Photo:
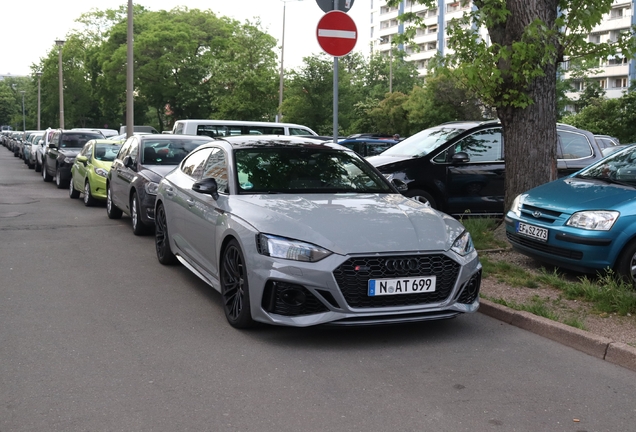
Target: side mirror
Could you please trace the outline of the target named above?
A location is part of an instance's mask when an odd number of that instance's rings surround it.
[[[57,147],[55,144],[51,143],[50,143],[48,147],[50,148],[48,149],[56,149]]]
[[[213,178],[206,178],[201,180],[194,183],[192,187],[192,190],[199,193],[211,195],[216,201],[219,197],[218,190],[218,186],[216,180]]]
[[[134,164],[134,162],[130,155],[124,157],[123,161],[123,165],[127,168],[132,168]]]
[[[83,163],[85,164],[88,159],[86,156],[80,155],[76,157],[76,160],[81,163]]]
[[[38,142],[38,146],[39,144],[40,146],[44,144],[44,141],[40,139]]]
[[[452,156],[451,161],[453,163],[466,163],[470,162],[470,158],[466,152],[458,152]]]

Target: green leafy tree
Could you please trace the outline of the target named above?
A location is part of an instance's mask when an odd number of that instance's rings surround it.
[[[461,19],[453,21],[449,28],[449,46],[455,53],[449,60],[465,77],[468,84],[484,102],[495,107],[503,128],[504,140],[506,147],[505,209],[509,208],[514,196],[531,188],[556,178],[557,65],[566,58],[597,58],[621,52],[628,56],[633,50],[634,42],[629,34],[621,34],[615,43],[587,43],[587,36],[593,28],[611,8],[613,0],[537,0],[515,1],[493,0],[473,0],[474,8]],[[414,13],[407,13],[400,18],[411,24],[404,38],[412,37],[418,26],[423,26],[423,19]],[[437,7],[437,0],[414,0],[433,8]],[[484,39],[479,33],[480,29],[486,29],[489,37]],[[388,0],[389,5],[396,6],[400,0]]]
[[[406,94],[399,92],[388,93],[386,98],[381,101],[377,106],[369,111],[368,114],[374,126],[372,132],[392,135],[397,133],[403,136],[410,134],[408,112],[405,108],[405,104],[409,98]]]

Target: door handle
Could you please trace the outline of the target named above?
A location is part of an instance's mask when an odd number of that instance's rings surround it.
[[[194,206],[195,202],[193,199],[189,199],[185,201],[187,202],[189,207],[190,207]]]
[[[172,187],[166,187],[166,195],[169,197],[173,197],[175,195],[174,191]]]

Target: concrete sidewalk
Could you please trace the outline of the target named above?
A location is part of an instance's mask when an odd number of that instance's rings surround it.
[[[550,339],[611,363],[636,371],[636,348],[621,342],[616,342],[608,338],[600,336],[542,317],[523,311],[518,311],[481,298],[479,312],[507,323],[521,328]]]

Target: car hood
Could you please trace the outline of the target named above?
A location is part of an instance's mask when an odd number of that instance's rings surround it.
[[[166,176],[169,173],[176,168],[177,165],[144,165],[143,168],[145,171],[149,171],[162,178]]]
[[[59,153],[65,156],[66,157],[75,157],[81,152],[82,148],[62,148],[64,149],[59,149]]]
[[[636,188],[620,185],[607,183],[597,180],[580,179],[573,177],[566,177],[537,187],[526,193],[523,200],[524,204],[553,210],[565,213],[572,213],[577,211],[590,209],[603,210],[618,209],[627,205],[632,205],[636,200]]]
[[[464,227],[455,219],[420,203],[397,194],[338,194],[312,195],[307,194],[290,196],[260,195],[232,196],[231,210],[233,214],[241,216],[260,232],[309,242],[340,254],[386,252],[448,250],[456,238],[464,231]]]
[[[372,156],[365,159],[375,167],[385,166],[401,162],[410,159],[414,158],[410,156],[397,156],[399,155],[393,156],[385,155],[379,154],[381,155]]]

